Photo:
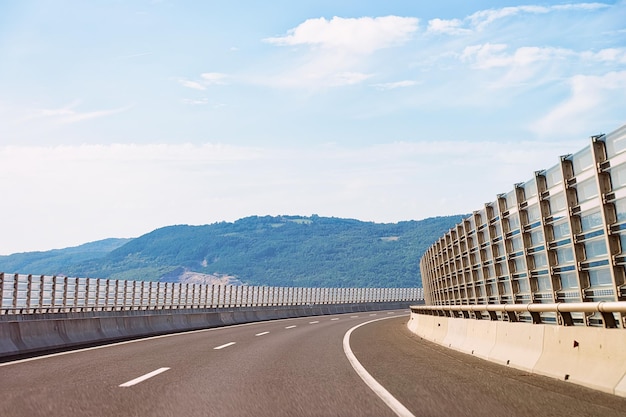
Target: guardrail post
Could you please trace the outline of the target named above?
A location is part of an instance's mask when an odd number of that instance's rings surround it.
[[[18,290],[18,286],[19,276],[18,274],[14,274],[13,290],[12,299],[12,308],[15,309],[17,308]]]
[[[74,295],[72,298],[72,306],[73,308],[77,308],[78,306],[79,292],[79,278],[75,277],[73,278],[72,278],[74,282]]]
[[[602,318],[603,316],[604,327],[607,328],[617,328],[618,324],[612,312],[601,312]]]
[[[149,309],[151,305],[152,293],[152,283],[148,281],[141,281],[141,287],[139,291],[140,293],[139,302],[137,305],[137,300],[136,293],[133,297],[133,307],[139,310]]]
[[[572,315],[570,312],[564,312],[560,311],[559,314],[561,318],[563,326],[574,326],[574,323]]]
[[[45,283],[45,278],[42,274],[39,278],[39,291],[38,304],[37,308],[42,309],[44,305],[44,301]]]
[[[32,286],[32,276],[30,273],[27,278],[27,286],[26,303],[26,307],[27,311],[29,310],[31,306]]]
[[[85,282],[84,299],[84,300],[83,304],[84,308],[88,308],[90,299],[89,297],[90,285],[90,279],[88,278],[84,278]]]

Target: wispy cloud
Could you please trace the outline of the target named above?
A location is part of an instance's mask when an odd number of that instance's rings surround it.
[[[431,33],[441,33],[453,35],[468,34],[476,31],[480,32],[483,31],[490,25],[497,21],[525,14],[546,14],[554,12],[565,12],[572,11],[589,12],[607,8],[611,5],[596,2],[592,3],[567,4],[550,6],[534,5],[526,5],[489,9],[476,12],[468,16],[462,20],[458,19],[442,19],[436,18],[429,21],[427,31]]]
[[[463,21],[459,19],[450,19],[446,20],[444,19],[437,18],[429,20],[427,28],[427,32],[432,33],[437,33],[453,35],[471,33],[471,30],[463,27]]]
[[[201,74],[203,84],[208,85],[223,85],[228,83],[226,81],[228,77],[226,74],[214,72],[209,72],[211,73],[205,73]]]
[[[229,77],[227,74],[220,73],[214,72],[209,72],[205,73],[202,73],[199,80],[190,80],[182,78],[179,78],[178,81],[182,86],[193,89],[203,91],[207,89],[207,87],[214,85],[224,85],[228,83],[227,81]]]
[[[460,60],[474,69],[488,71],[502,69],[505,73],[491,79],[490,86],[496,88],[503,88],[524,83],[538,85],[558,79],[566,79],[579,74],[575,72],[585,68],[591,68],[597,71],[602,71],[602,64],[607,64],[609,68],[626,63],[626,48],[609,48],[596,51],[577,51],[563,48],[526,46],[511,50],[507,44],[486,44],[466,46],[459,56]]]
[[[537,121],[531,126],[531,130],[540,137],[547,137],[557,134],[571,134],[585,130],[592,126],[598,126],[598,121],[604,119],[604,110],[611,107],[611,102],[620,103],[626,90],[626,71],[618,71],[599,76],[575,75],[569,81],[571,92],[570,96],[551,110],[548,114]]]
[[[394,82],[373,84],[373,88],[374,87],[380,90],[390,90],[400,88],[404,88],[414,86],[418,84],[416,81],[412,80],[403,80],[401,81]]]
[[[193,81],[185,79],[179,79],[178,81],[182,86],[193,89],[202,91],[206,90],[206,86],[202,83],[197,81]]]
[[[201,99],[182,99],[182,102],[186,104],[195,105],[205,105],[209,104],[209,99],[207,98],[203,98]]]
[[[323,18],[309,19],[294,28],[289,30],[287,35],[267,38],[263,41],[274,44],[294,46],[301,45],[316,46],[325,48],[340,49],[352,53],[363,53],[368,54],[376,50],[389,47],[406,41],[418,28],[418,19],[411,17],[387,16],[385,17],[376,17],[348,18],[334,17],[329,20]]]
[[[111,109],[91,111],[82,111],[77,109],[81,103],[79,99],[67,105],[59,108],[47,108],[30,110],[26,116],[21,119],[21,122],[26,122],[35,119],[48,119],[60,124],[70,124],[88,120],[110,116],[129,110],[132,106],[127,106]]]
[[[294,66],[286,68],[279,74],[260,78],[260,82],[277,87],[304,88],[336,87],[359,84],[375,75],[366,69],[369,56],[379,50],[396,46],[407,42],[418,29],[419,19],[411,17],[386,16],[382,17],[340,18],[342,17],[309,19],[289,30],[286,35],[262,39],[265,42],[279,46],[303,47],[294,51],[299,58],[294,61]]]

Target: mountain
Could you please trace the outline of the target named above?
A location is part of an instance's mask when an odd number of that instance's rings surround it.
[[[83,244],[75,247],[45,251],[18,253],[6,256],[0,256],[0,271],[13,273],[18,272],[22,272],[26,274],[47,275],[57,274],[57,271],[62,271],[70,265],[74,265],[83,262],[94,259],[103,258],[111,252],[127,243],[133,239],[124,239],[110,238],[102,240]]]
[[[0,271],[52,275],[159,281],[247,284],[252,285],[324,287],[410,287],[421,286],[419,260],[427,248],[452,227],[461,221],[463,216],[436,217],[423,220],[384,224],[347,219],[321,217],[314,215],[310,217],[296,216],[254,216],[241,219],[232,223],[224,222],[200,226],[178,225],[161,228],[126,242],[110,240],[110,250],[83,253],[83,259],[72,258],[78,248],[44,252],[19,254],[0,257]],[[103,247],[105,240],[82,246]],[[21,262],[15,262],[15,256],[20,256]]]

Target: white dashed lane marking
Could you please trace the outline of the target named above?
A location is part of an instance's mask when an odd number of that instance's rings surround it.
[[[237,343],[235,342],[230,342],[213,348],[215,350],[220,350],[222,349],[233,345]]]
[[[296,325],[293,325],[285,327],[285,329],[289,329],[297,327]]]
[[[124,383],[119,385],[119,387],[129,387],[137,384],[155,376],[170,369],[171,368],[165,367],[163,367],[144,375]]]
[[[266,332],[263,332],[255,334],[255,336],[261,336],[271,333],[268,331],[264,331]]]

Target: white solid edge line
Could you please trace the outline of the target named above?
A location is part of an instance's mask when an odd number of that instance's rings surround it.
[[[215,350],[219,350],[233,345],[237,343],[235,342],[230,342],[213,348]]]
[[[358,328],[367,324],[377,321],[392,318],[398,318],[397,317],[386,317],[377,319],[362,323],[353,327],[346,332],[343,339],[343,344],[344,352],[352,366],[357,373],[366,384],[374,391],[397,416],[402,417],[416,417],[377,381],[368,373],[358,360],[351,349],[350,344],[350,337],[353,331]]]
[[[157,375],[171,369],[167,367],[163,367],[144,375],[124,383],[119,385],[119,387],[129,387],[137,384]]]

